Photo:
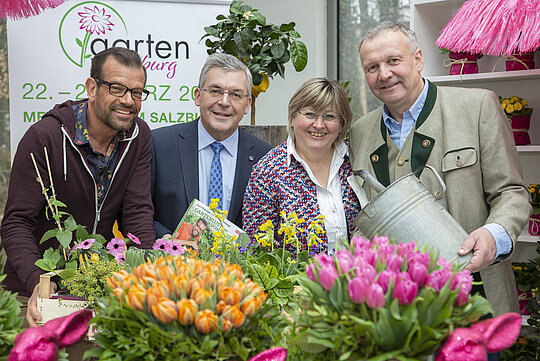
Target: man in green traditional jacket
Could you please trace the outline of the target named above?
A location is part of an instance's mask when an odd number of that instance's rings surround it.
[[[358,120],[351,129],[350,138],[351,161],[354,170],[367,169],[385,186],[424,165],[433,166],[446,182],[447,190],[438,200],[469,234],[459,250],[460,255],[474,252],[467,269],[480,273],[486,295],[493,307],[496,315],[507,312],[519,312],[516,289],[510,258],[517,238],[530,215],[531,208],[510,126],[494,93],[487,90],[437,86],[421,77],[424,60],[413,31],[401,25],[386,22],[368,30],[360,44],[360,55],[367,82],[372,92],[384,105]],[[441,189],[438,181],[428,172],[422,172],[419,177],[423,184],[433,193]],[[364,187],[369,200],[375,195],[368,187]]]

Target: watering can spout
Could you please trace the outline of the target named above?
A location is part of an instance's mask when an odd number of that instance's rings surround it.
[[[363,170],[353,171],[354,176],[359,176],[364,179],[368,186],[372,188],[378,193],[384,190],[385,188],[381,183],[366,170],[362,169]]]

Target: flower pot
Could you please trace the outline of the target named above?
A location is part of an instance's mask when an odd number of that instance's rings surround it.
[[[516,145],[523,145],[530,144],[531,142],[528,132],[530,125],[531,114],[526,115],[514,115],[509,118],[513,132],[514,140]]]
[[[532,214],[530,217],[529,222],[529,226],[528,228],[529,234],[534,235],[540,235],[540,214]]]
[[[518,289],[517,291],[519,304],[520,312],[521,315],[530,315],[530,313],[526,308],[528,301],[532,296],[532,292],[522,292],[522,291]]]
[[[465,52],[449,52],[449,61],[444,64],[450,64],[450,70],[449,74],[454,75],[469,74],[478,73],[478,63],[477,65],[478,55],[476,54],[472,54]]]
[[[513,54],[507,58],[506,65],[506,71],[523,70],[535,69],[534,55],[533,51],[528,53],[518,54]]]

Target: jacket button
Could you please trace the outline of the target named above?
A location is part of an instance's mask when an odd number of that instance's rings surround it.
[[[371,161],[374,162],[378,162],[379,158],[379,156],[375,154],[376,155],[372,155],[371,157]]]
[[[463,160],[458,158],[456,161],[456,165],[459,167],[462,167],[464,163]]]
[[[254,159],[254,157],[255,156],[251,155],[247,158],[251,161],[255,160]]]
[[[399,158],[397,161],[398,166],[403,166],[405,163],[405,159],[403,158]]]
[[[442,193],[440,191],[436,191],[434,195],[437,200],[440,200],[442,197]]]
[[[428,140],[423,140],[422,145],[424,148],[428,148],[431,144],[432,143]]]

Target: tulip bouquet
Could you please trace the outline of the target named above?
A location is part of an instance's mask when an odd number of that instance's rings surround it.
[[[487,300],[478,295],[470,296],[472,277],[468,271],[459,271],[442,258],[438,258],[424,248],[418,249],[415,243],[395,244],[386,237],[376,237],[371,241],[355,236],[344,249],[338,250],[334,256],[317,255],[306,269],[306,274],[300,281],[304,291],[301,297],[302,311],[297,320],[298,328],[293,331],[292,344],[298,345],[304,354],[296,358],[316,360],[386,360],[390,359],[413,360],[432,354],[450,334],[455,327],[467,326],[492,310]]]
[[[249,357],[272,346],[282,336],[276,326],[277,318],[268,317],[275,311],[265,304],[267,296],[258,285],[246,277],[239,266],[217,259],[213,263],[186,257],[159,257],[155,262],[143,264],[134,268],[132,274],[124,270],[114,273],[107,281],[112,291],[111,295],[98,301],[97,316],[93,321],[100,332],[94,336],[99,348],[91,351],[88,355],[99,356],[103,359],[141,360],[223,360],[230,359],[245,360]]]

